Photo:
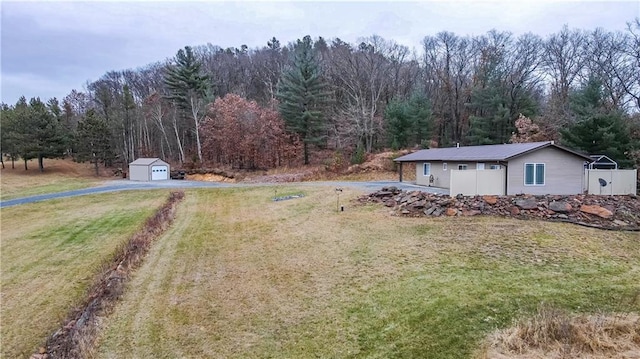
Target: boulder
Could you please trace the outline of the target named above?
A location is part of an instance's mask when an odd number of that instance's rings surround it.
[[[602,218],[608,219],[612,217],[613,213],[609,210],[598,205],[583,205],[580,207],[580,211],[586,213],[598,216]]]
[[[569,203],[562,201],[552,201],[551,203],[550,201],[548,208],[554,212],[563,213],[572,212],[573,208]]]
[[[495,196],[488,196],[486,195],[482,197],[484,201],[488,204],[493,205],[497,203],[497,197]]]
[[[527,198],[523,199],[518,199],[515,201],[515,205],[521,209],[529,210],[538,209],[538,205],[536,200],[533,198]]]
[[[435,205],[425,209],[424,212],[425,215],[429,215],[433,214],[433,213],[438,207]]]
[[[453,208],[447,208],[447,210],[445,212],[446,216],[455,216],[457,214],[457,210]]]

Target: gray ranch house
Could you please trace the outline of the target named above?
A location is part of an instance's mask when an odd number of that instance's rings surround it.
[[[531,194],[538,195],[553,194],[557,195],[580,194],[585,190],[585,165],[594,160],[590,157],[556,144],[552,141],[540,142],[474,146],[461,146],[449,148],[437,148],[418,151],[395,159],[400,165],[400,179],[402,183],[402,163],[416,163],[416,183],[420,185],[448,188],[451,194],[478,195]]]

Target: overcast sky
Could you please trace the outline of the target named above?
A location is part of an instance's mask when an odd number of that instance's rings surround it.
[[[274,35],[283,45],[309,34],[314,38],[322,36],[329,40],[337,37],[352,43],[361,37],[376,34],[419,50],[421,39],[445,30],[461,35],[479,35],[493,28],[518,34],[530,32],[544,36],[559,31],[565,23],[570,27],[591,30],[600,27],[610,30],[624,30],[628,21],[640,16],[640,0],[622,1],[517,1],[490,1],[348,2],[336,1],[252,2],[238,1],[160,2],[138,1],[102,2],[1,2],[1,101],[13,105],[22,94],[28,98],[39,96],[43,101],[55,96],[61,99],[73,89],[82,90],[87,81],[95,81],[107,71],[139,67],[174,56],[177,50],[187,45],[213,44],[226,48],[246,44],[251,48],[263,46]]]

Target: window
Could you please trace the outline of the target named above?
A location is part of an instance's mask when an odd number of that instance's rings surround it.
[[[458,164],[458,170],[467,170],[467,165],[465,164]]]
[[[525,163],[525,167],[524,184],[531,186],[540,186],[545,185],[545,163]]]
[[[501,165],[499,165],[493,164],[495,165],[490,165],[490,169],[493,170],[497,170],[501,169]]]
[[[430,163],[423,163],[423,176],[430,176],[431,174],[430,167],[431,167]]]
[[[479,170],[484,170],[485,168],[485,163],[477,163],[476,165],[476,169]]]
[[[442,170],[445,171],[447,170],[447,164],[445,161],[442,165]]]

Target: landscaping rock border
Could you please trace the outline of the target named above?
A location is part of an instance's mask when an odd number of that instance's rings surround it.
[[[602,229],[640,231],[640,199],[637,195],[614,196],[582,195],[547,195],[543,196],[525,195],[499,196],[460,196],[452,197],[419,191],[404,191],[392,186],[359,198],[361,203],[380,203],[392,209],[391,215],[414,217],[465,216],[487,215],[525,219],[535,219],[568,222]]]

